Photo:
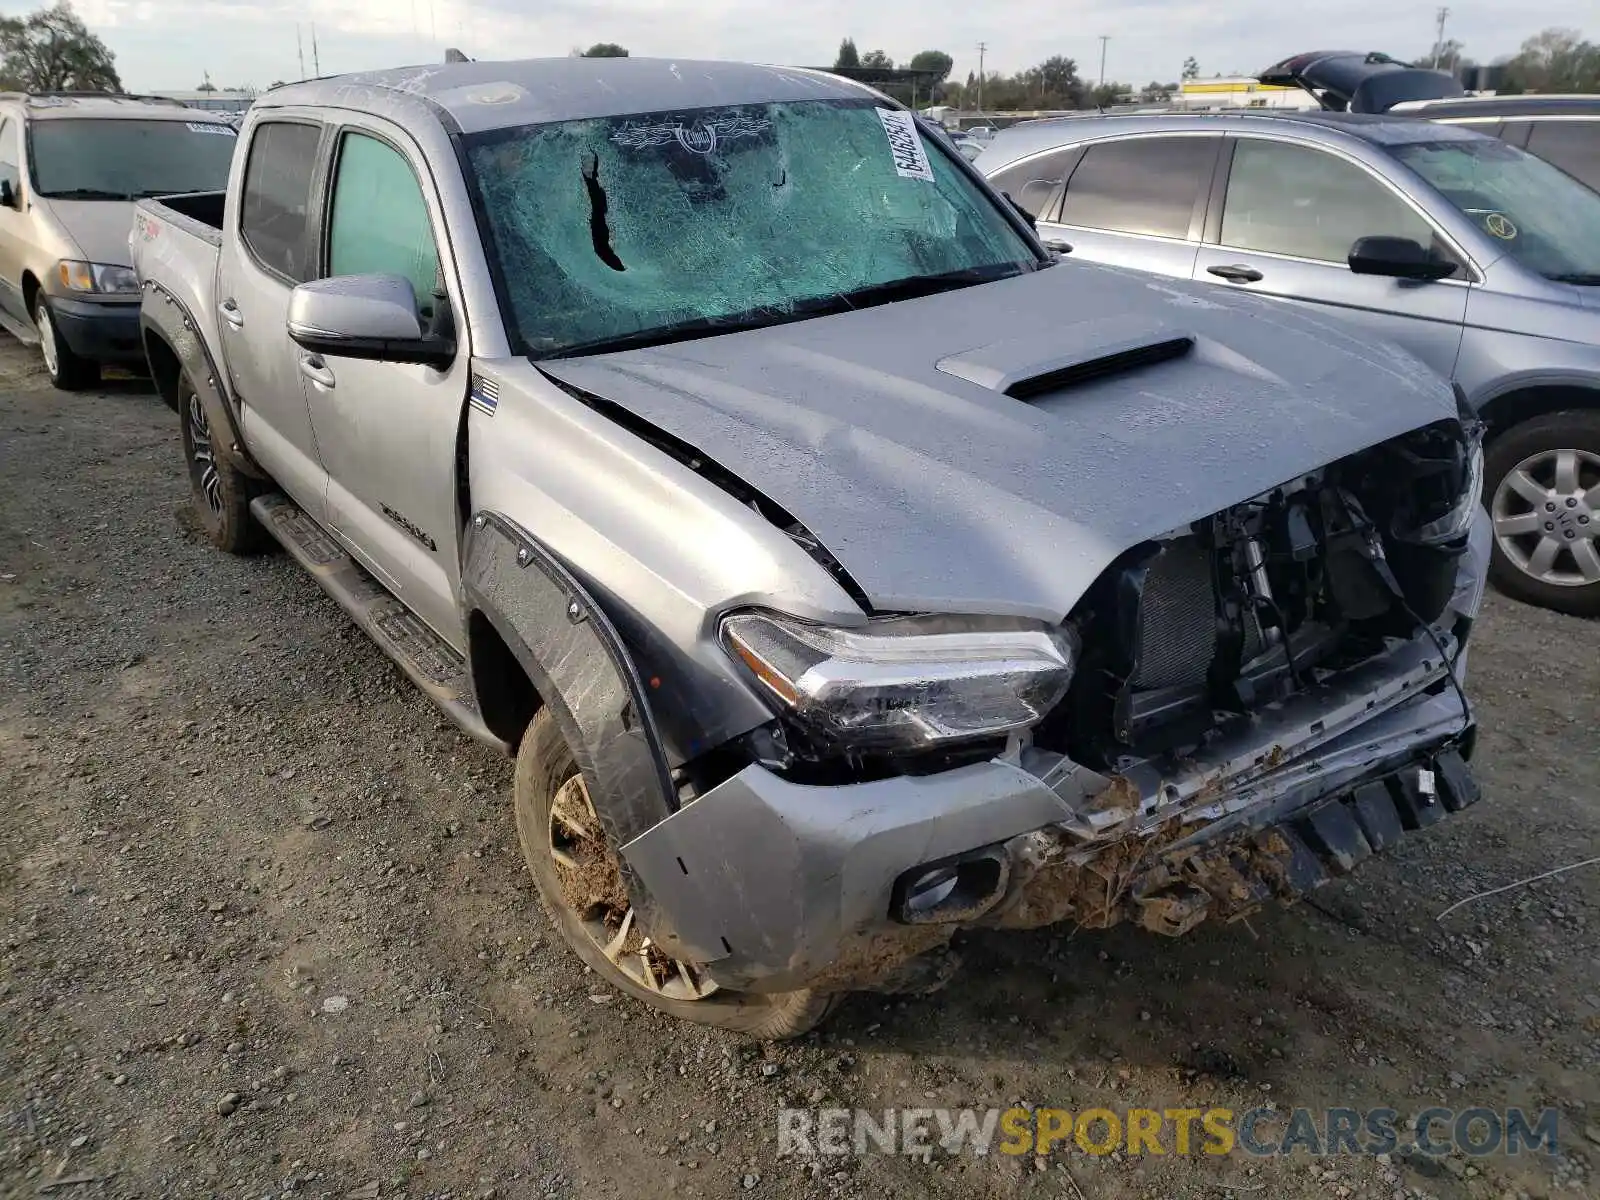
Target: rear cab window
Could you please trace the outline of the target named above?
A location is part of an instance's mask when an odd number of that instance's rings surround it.
[[[224,190],[238,138],[230,126],[213,121],[70,118],[49,118],[29,122],[30,169],[36,194],[60,199],[123,200],[191,192]]]
[[[1062,224],[1092,229],[1177,239],[1197,238],[1202,198],[1208,191],[1221,138],[1209,136],[1157,136],[1101,142],[1090,145],[1068,181],[1059,220]]]
[[[314,274],[313,240],[308,227],[321,128],[311,123],[268,120],[257,125],[251,139],[240,205],[240,233],[252,257],[261,266],[292,284],[304,282]]]

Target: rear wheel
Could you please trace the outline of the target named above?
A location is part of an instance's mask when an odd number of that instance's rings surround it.
[[[596,974],[631,997],[678,1018],[770,1039],[793,1038],[811,1029],[827,1015],[838,997],[809,991],[769,994],[741,993],[718,987],[698,964],[672,959],[639,927],[616,853],[598,818],[578,764],[549,708],[539,710],[525,735],[518,753],[514,790],[517,827],[526,860],[542,902],[567,943]]]
[[[252,481],[218,453],[203,402],[186,375],[179,378],[179,409],[182,426],[182,445],[189,473],[193,506],[199,524],[214,545],[229,553],[244,555],[258,552],[266,544],[265,534],[249,512],[249,503],[256,493]]]
[[[56,326],[46,299],[42,296],[36,298],[34,305],[34,319],[40,338],[44,362],[51,381],[58,389],[69,391],[85,390],[99,384],[101,376],[100,365],[77,355],[64,340]]]
[[[1486,488],[1494,535],[1491,569],[1497,587],[1513,598],[1579,616],[1600,616],[1600,412],[1580,410],[1549,414],[1510,428],[1490,445],[1486,459]]]

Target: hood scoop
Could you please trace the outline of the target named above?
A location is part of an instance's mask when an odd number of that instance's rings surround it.
[[[941,372],[1021,401],[1187,356],[1196,343],[1193,335],[1176,328],[1130,317],[1114,317],[1067,324],[1049,335],[1002,340],[939,359],[934,366]]]

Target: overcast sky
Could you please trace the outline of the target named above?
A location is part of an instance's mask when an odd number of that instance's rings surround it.
[[[943,49],[956,60],[955,78],[978,69],[978,42],[988,43],[987,70],[1013,72],[1058,52],[1078,60],[1081,75],[1093,82],[1099,73],[1100,35],[1110,35],[1106,75],[1126,81],[1175,80],[1187,55],[1196,56],[1205,75],[1255,70],[1291,53],[1320,48],[1379,49],[1400,56],[1424,54],[1433,41],[1436,6],[1429,0],[1334,0],[1329,4],[1278,0],[1091,0],[1074,4],[1047,0],[727,0],[318,0],[75,0],[80,15],[112,47],[125,86],[135,90],[194,88],[207,70],[217,86],[255,85],[299,77],[295,24],[304,32],[305,73],[312,73],[312,13],[322,74],[438,60],[444,46],[458,45],[475,58],[555,56],[598,41],[619,41],[636,55],[724,58],[806,65],[830,65],[841,37],[852,36],[862,53],[880,47],[898,62],[925,48]],[[1593,0],[1526,0],[1522,3],[1453,0],[1446,32],[1481,62],[1513,52],[1524,38],[1548,26],[1595,25]],[[10,15],[35,9],[39,3],[0,0],[0,11]]]

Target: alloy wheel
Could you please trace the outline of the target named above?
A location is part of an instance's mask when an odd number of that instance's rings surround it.
[[[639,929],[635,909],[631,906],[616,855],[610,848],[581,772],[564,781],[550,803],[549,847],[565,902],[578,917],[585,933],[609,961],[637,985],[671,1000],[692,1001],[704,999],[717,991],[717,986],[697,966],[671,958]]]
[[[1506,474],[1496,490],[1491,503],[1491,518],[1497,543],[1511,563],[1534,579],[1554,586],[1577,587],[1600,584],[1600,455],[1581,449],[1563,448],[1542,451],[1524,459]]]
[[[202,402],[197,394],[191,393],[188,402],[188,418],[192,461],[191,471],[210,511],[219,516],[223,513],[223,501],[220,476],[215,459],[208,422]]]

